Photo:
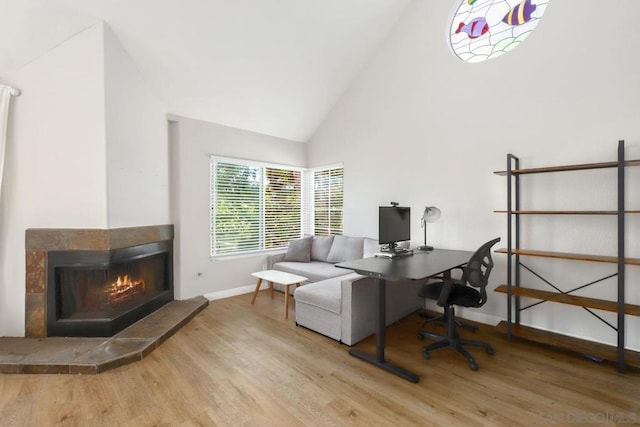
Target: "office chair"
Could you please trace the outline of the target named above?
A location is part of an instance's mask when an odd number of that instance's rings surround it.
[[[468,360],[471,370],[478,371],[478,366],[473,357],[463,346],[483,347],[490,356],[495,352],[489,343],[464,339],[460,339],[456,331],[456,322],[454,306],[471,307],[481,307],[487,300],[486,288],[489,276],[494,264],[491,257],[491,249],[501,238],[496,238],[482,245],[473,255],[464,267],[462,276],[458,279],[444,277],[440,282],[425,284],[419,293],[421,297],[437,301],[438,305],[444,307],[446,313],[447,327],[447,335],[443,336],[420,330],[417,335],[421,340],[427,337],[437,341],[423,348],[423,356],[429,359],[431,351],[448,346],[453,347]]]
[[[423,328],[428,324],[434,322],[443,323],[447,324],[447,312],[446,307],[443,310],[442,314],[433,314],[424,309],[417,315],[425,319],[422,328]],[[474,332],[478,331],[478,326],[461,320],[457,318],[453,321],[455,321],[456,326],[468,329]],[[448,276],[441,275],[443,276],[435,276],[429,279],[438,279],[443,280]],[[462,266],[455,269],[456,270],[463,270]]]

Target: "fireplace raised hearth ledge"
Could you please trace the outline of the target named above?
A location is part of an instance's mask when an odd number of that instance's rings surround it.
[[[59,338],[55,337],[39,339],[31,338],[0,338],[0,374],[98,374],[143,359],[209,305],[209,301],[203,297],[196,297],[188,300],[173,301],[112,337],[104,338]]]
[[[27,229],[25,234],[26,254],[25,336],[31,338],[43,338],[47,336],[47,282],[48,268],[47,264],[48,252],[53,251],[107,251],[169,240],[173,241],[174,231],[173,225],[168,225],[158,225],[109,229]]]

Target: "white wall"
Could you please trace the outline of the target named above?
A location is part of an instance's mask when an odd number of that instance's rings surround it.
[[[175,225],[176,238],[175,253],[175,276],[176,298],[183,299],[205,294],[215,293],[222,295],[237,288],[254,284],[250,273],[264,269],[267,255],[249,255],[226,258],[210,259],[210,155],[253,160],[302,167],[306,167],[306,144],[224,126],[175,116],[171,125],[170,134],[171,156],[171,191],[172,221]]]
[[[107,155],[108,191],[108,228],[164,224],[169,223],[169,199],[168,180],[169,162],[168,133],[165,109],[155,96],[127,53],[108,26],[104,25],[105,82]]]
[[[25,267],[25,229],[43,227],[106,228],[107,216],[104,110],[102,38],[102,28],[92,27],[25,66],[9,79],[23,94],[13,99],[8,135],[6,164],[0,212],[0,336],[20,336],[24,334]]]
[[[627,158],[640,158],[640,77],[639,73],[640,29],[634,22],[640,11],[640,3],[630,0],[607,3],[591,0],[575,2],[552,1],[534,33],[520,46],[508,54],[482,64],[465,64],[451,53],[446,40],[449,19],[458,2],[429,2],[414,0],[383,47],[363,71],[309,143],[309,166],[343,161],[345,166],[345,235],[375,235],[377,231],[377,206],[394,200],[413,208],[413,244],[423,241],[419,219],[424,205],[436,205],[444,212],[439,222],[429,225],[429,241],[437,247],[473,250],[492,237],[501,236],[506,240],[506,217],[491,212],[506,207],[506,180],[491,173],[506,167],[506,153],[519,154],[523,167],[614,160],[618,138],[627,140]],[[615,209],[615,171],[539,176],[524,182],[524,208],[570,209],[576,206],[594,209]],[[559,218],[524,218],[525,243],[539,249],[573,252],[615,254],[615,218]],[[523,322],[601,341],[615,343],[615,333],[580,308],[548,303],[523,315]],[[615,266],[558,261],[528,260],[550,280],[565,290],[615,271]],[[506,296],[492,293],[481,314],[487,318],[506,318]],[[628,209],[640,209],[640,171],[629,171]],[[629,218],[627,246],[628,256],[640,257],[640,243],[635,237],[640,231],[640,219]],[[635,284],[640,276],[637,267],[628,267],[627,291],[630,303],[640,304],[640,292]],[[631,347],[640,348],[640,321],[629,316],[627,340]],[[615,281],[610,280],[583,294],[615,299]],[[499,264],[492,277],[492,287],[506,281],[504,254],[493,256]]]
[[[168,186],[168,136],[166,114],[153,96],[129,58],[111,32],[102,22],[80,33],[24,67],[8,79],[10,83],[21,89],[22,94],[13,100],[9,127],[7,155],[0,214],[0,336],[24,336],[25,267],[25,229],[30,228],[111,228],[169,223]]]

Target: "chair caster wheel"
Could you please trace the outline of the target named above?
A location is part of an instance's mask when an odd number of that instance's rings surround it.
[[[424,337],[422,333],[418,332],[418,339],[419,341],[423,341],[425,337]]]
[[[495,353],[494,349],[490,346],[486,348],[486,353],[490,355],[494,355]]]
[[[478,371],[479,367],[476,362],[470,362],[470,369],[473,371]]]
[[[423,350],[423,358],[428,359],[430,359],[430,355],[429,351]]]

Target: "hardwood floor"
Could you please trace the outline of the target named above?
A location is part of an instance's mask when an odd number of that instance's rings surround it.
[[[278,292],[273,300],[263,290],[254,305],[250,304],[251,294],[215,301],[149,356],[141,361],[97,375],[0,375],[0,426],[90,425],[95,426],[233,426],[237,425],[310,426],[426,426],[479,425],[502,426],[594,423],[599,425],[621,423],[640,424],[640,371],[633,369],[620,375],[613,364],[597,364],[574,355],[519,341],[510,343],[492,327],[484,325],[475,333],[463,329],[460,334],[490,341],[497,352],[493,357],[476,348],[471,350],[480,366],[480,371],[472,372],[463,358],[449,349],[434,351],[429,360],[423,360],[416,333],[422,321],[416,315],[388,328],[386,358],[419,374],[421,383],[413,384],[349,356],[347,346],[295,325],[294,309],[287,320],[282,317],[283,295]],[[354,347],[374,352],[375,338],[371,337]]]

